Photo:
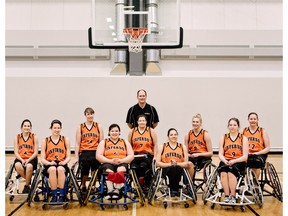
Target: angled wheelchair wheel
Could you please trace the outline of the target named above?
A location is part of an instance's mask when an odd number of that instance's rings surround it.
[[[87,191],[85,195],[83,203],[85,207],[86,206],[88,202],[90,196],[94,185],[96,184],[98,172],[98,168],[93,174],[90,180]],[[79,190],[80,192],[80,187]]]
[[[140,185],[134,169],[130,169],[130,173],[132,180],[134,184],[135,189],[138,196],[139,197],[141,202],[140,202],[143,207],[145,203],[145,196],[142,189]]]
[[[208,163],[204,165],[203,170],[203,175],[204,183],[206,183],[209,178],[214,172],[215,169],[216,171],[217,167],[217,166],[212,163]]]
[[[151,204],[152,204],[152,202],[154,198],[159,182],[159,181],[161,177],[161,169],[156,169],[151,181],[151,182],[148,192],[148,203]]]
[[[274,191],[275,196],[279,201],[283,202],[283,194],[281,184],[277,173],[275,168],[272,163],[267,162],[267,168],[266,166],[268,173],[268,177],[271,184],[273,188],[273,193]]]
[[[263,193],[260,185],[255,173],[252,169],[248,168],[247,167],[247,172],[248,178],[250,189],[253,194],[254,199],[255,203],[256,204],[257,204],[260,209],[263,205]]]
[[[38,187],[38,185],[40,181],[42,170],[42,166],[40,166],[36,171],[34,175],[33,180],[32,182],[30,191],[28,195],[27,200],[28,206],[30,206],[34,196],[36,192],[36,190]]]
[[[80,206],[82,206],[83,202],[83,200],[80,192],[80,188],[77,181],[76,177],[73,172],[72,169],[69,169],[69,184],[71,191],[72,194],[74,190],[75,192],[75,193],[78,199]]]
[[[5,188],[6,190],[9,184],[9,180],[11,179],[13,172],[15,163],[11,164],[9,168],[5,177]]]
[[[205,204],[207,203],[207,199],[213,195],[215,195],[217,192],[217,178],[218,174],[217,169],[215,169],[208,179],[206,183],[206,185],[203,192],[202,197],[203,203]]]
[[[186,169],[182,169],[184,170],[184,178],[185,176],[184,181],[187,186],[187,182],[189,187],[188,188],[189,193],[192,198],[193,203],[195,204],[197,203],[197,199],[196,192],[194,188],[194,185],[187,170]]]

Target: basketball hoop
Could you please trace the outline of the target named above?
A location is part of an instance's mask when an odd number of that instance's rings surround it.
[[[148,33],[148,29],[146,28],[139,28],[129,27],[123,29],[123,32],[126,37],[128,41],[129,48],[129,52],[133,52],[137,53],[142,51],[142,46],[143,40],[147,33]]]

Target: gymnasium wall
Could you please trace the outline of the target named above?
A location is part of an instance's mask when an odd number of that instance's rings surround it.
[[[20,125],[23,119],[30,118],[33,124],[33,131],[38,134],[40,140],[51,134],[49,127],[52,120],[58,117],[63,123],[63,134],[69,137],[74,149],[76,127],[85,120],[83,112],[88,105],[96,110],[95,118],[103,125],[106,136],[109,125],[114,122],[120,124],[122,131],[122,137],[127,138],[128,128],[125,123],[126,113],[129,107],[137,102],[136,91],[144,87],[148,93],[148,102],[154,105],[159,112],[160,122],[156,130],[160,143],[166,141],[167,130],[171,127],[179,129],[179,139],[183,142],[184,135],[191,127],[191,119],[194,114],[201,113],[203,117],[203,126],[210,133],[214,150],[217,150],[221,135],[226,132],[228,119],[235,116],[239,118],[243,129],[247,124],[247,114],[252,111],[259,113],[260,123],[268,132],[271,140],[272,151],[283,151],[283,119],[282,60],[280,55],[282,48],[282,0],[220,0],[181,0],[181,26],[185,29],[184,41],[185,49],[161,51],[160,65],[163,76],[154,77],[109,76],[113,65],[113,51],[106,50],[92,51],[87,48],[87,30],[91,25],[91,0],[6,0],[5,8],[6,61],[5,65],[6,99],[5,148],[10,151],[13,147],[13,138],[20,130]],[[196,49],[196,53],[202,52],[205,47],[204,58],[195,58],[192,51],[186,49]],[[235,55],[222,58],[216,54],[231,53]],[[215,49],[224,48],[215,54]],[[244,58],[235,59],[243,54]],[[254,58],[256,54],[262,58]]]
[[[95,119],[102,124],[106,137],[109,125],[116,122],[121,126],[122,132],[121,136],[126,138],[129,131],[125,121],[128,108],[137,102],[136,91],[144,87],[148,93],[147,101],[155,106],[159,112],[160,122],[156,130],[160,143],[166,142],[167,131],[171,126],[179,129],[179,139],[182,143],[185,133],[191,128],[191,117],[197,113],[201,113],[203,118],[203,127],[208,130],[211,136],[214,150],[217,150],[221,135],[227,132],[227,122],[230,117],[239,117],[242,128],[247,125],[247,114],[252,111],[259,113],[260,125],[264,127],[270,135],[272,151],[282,151],[283,145],[282,110],[282,61],[276,61],[161,61],[161,67],[163,71],[163,76],[156,77],[146,76],[108,76],[110,68],[106,61],[59,61],[6,61],[6,150],[11,149],[14,136],[20,132],[21,121],[26,118],[32,119],[33,131],[38,134],[40,140],[51,134],[49,127],[52,120],[58,118],[63,122],[63,129],[62,133],[71,139],[72,148],[74,148],[76,127],[85,120],[83,112],[87,106],[93,107],[96,112]]]

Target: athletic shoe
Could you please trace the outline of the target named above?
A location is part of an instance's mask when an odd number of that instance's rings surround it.
[[[30,186],[29,185],[25,185],[23,190],[22,193],[24,194],[28,194],[30,191]]]
[[[57,202],[57,196],[55,195],[53,195],[51,200],[49,201],[52,202]]]
[[[226,203],[229,203],[230,199],[229,196],[225,196],[223,201]]]
[[[120,190],[118,189],[114,189],[111,193],[112,197],[111,195],[112,199],[118,199],[119,198]]]
[[[234,204],[236,204],[236,200],[235,196],[232,196],[231,194],[229,203]]]

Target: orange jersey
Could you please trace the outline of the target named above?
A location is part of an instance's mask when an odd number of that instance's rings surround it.
[[[177,162],[184,162],[184,153],[183,148],[181,143],[177,143],[177,145],[175,149],[172,149],[170,146],[169,142],[163,144],[163,150],[161,156],[161,161],[165,163],[169,163],[172,161],[170,160],[175,160]]]
[[[225,134],[224,141],[223,150],[224,148],[224,155],[225,159],[229,160],[234,159],[236,159],[242,156],[243,154],[243,135],[239,133],[235,140],[232,140],[229,133],[227,134]]]
[[[105,139],[104,156],[109,159],[117,158],[121,159],[126,157],[127,155],[127,153],[126,144],[124,140],[120,138],[115,144],[110,138],[107,139]]]
[[[133,129],[131,139],[131,144],[134,152],[137,153],[146,153],[153,154],[154,152],[154,145],[151,134],[150,127],[146,127],[142,134],[140,131],[139,132],[138,127],[137,127]]]
[[[189,154],[198,153],[208,152],[207,145],[206,147],[206,142],[204,138],[205,130],[201,129],[201,130],[197,136],[195,134],[193,130],[190,130],[188,134],[188,150]]]
[[[46,160],[51,161],[64,161],[66,157],[66,149],[65,138],[64,136],[60,136],[58,142],[56,143],[53,142],[50,135],[50,137],[46,137]]]
[[[80,147],[79,151],[81,152],[84,151],[97,150],[97,149],[99,142],[100,136],[100,132],[98,126],[99,125],[95,122],[93,122],[93,124],[89,131],[85,123],[83,123],[80,125],[81,133],[81,140]]]
[[[265,148],[264,144],[263,133],[263,128],[258,127],[256,131],[253,133],[252,134],[249,128],[250,127],[245,127],[243,131],[243,135],[247,137],[248,138],[249,146],[249,153],[259,152]]]
[[[17,135],[18,148],[18,152],[22,159],[28,159],[33,155],[34,151],[34,135],[33,133],[29,133],[28,138],[25,140],[22,133]]]

